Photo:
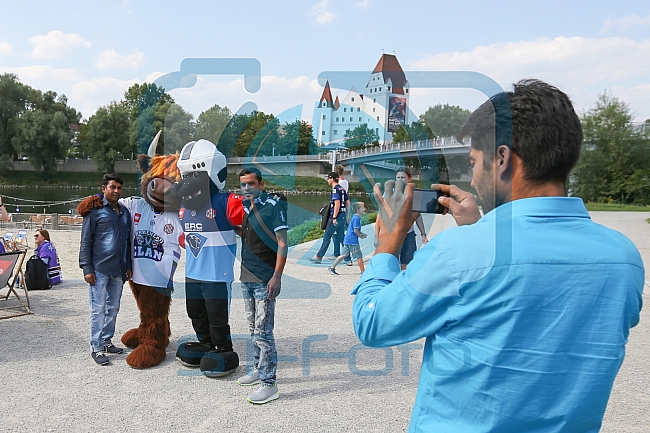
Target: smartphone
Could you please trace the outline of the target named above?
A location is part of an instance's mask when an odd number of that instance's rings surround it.
[[[444,207],[437,202],[440,195],[440,191],[428,189],[413,189],[413,210],[422,213],[433,213],[442,214],[444,211]]]

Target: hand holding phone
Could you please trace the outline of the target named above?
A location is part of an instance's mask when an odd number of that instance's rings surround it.
[[[437,202],[441,192],[437,190],[413,189],[413,203],[412,210],[416,212],[425,213],[435,213],[440,214],[444,213],[444,207]]]

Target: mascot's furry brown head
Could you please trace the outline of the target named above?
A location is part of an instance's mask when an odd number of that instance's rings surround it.
[[[177,167],[178,154],[168,155],[155,155],[156,148],[160,137],[161,131],[159,131],[149,147],[147,155],[141,154],[137,156],[137,166],[142,174],[141,185],[141,195],[146,202],[153,206],[155,211],[159,212],[168,211],[178,211],[181,199],[170,192],[173,184],[181,180],[181,174]],[[102,207],[102,200],[100,196],[95,195],[86,199],[80,203],[77,209],[78,213],[82,216],[87,215],[93,208]]]
[[[141,181],[141,194],[145,201],[152,205],[156,211],[177,211],[180,203],[180,198],[171,193],[171,188],[175,182],[181,180],[181,175],[176,165],[178,160],[179,154],[169,155],[157,155],[152,157],[148,155],[140,154],[137,158],[137,164],[139,169],[143,174]]]

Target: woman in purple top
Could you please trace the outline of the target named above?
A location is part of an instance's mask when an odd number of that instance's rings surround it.
[[[35,242],[37,247],[33,253],[36,255],[46,263],[48,267],[48,276],[51,284],[54,285],[62,281],[62,275],[61,268],[58,256],[54,247],[51,243],[49,233],[46,229],[41,229],[36,231],[35,238]]]

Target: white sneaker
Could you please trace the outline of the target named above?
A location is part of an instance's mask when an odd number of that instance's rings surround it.
[[[257,369],[254,369],[251,373],[241,377],[237,379],[237,383],[242,386],[251,386],[259,384],[261,382],[259,377],[259,373]]]
[[[271,384],[262,383],[257,390],[249,394],[247,398],[247,401],[254,404],[262,404],[278,399],[280,395],[276,384],[270,385]]]

